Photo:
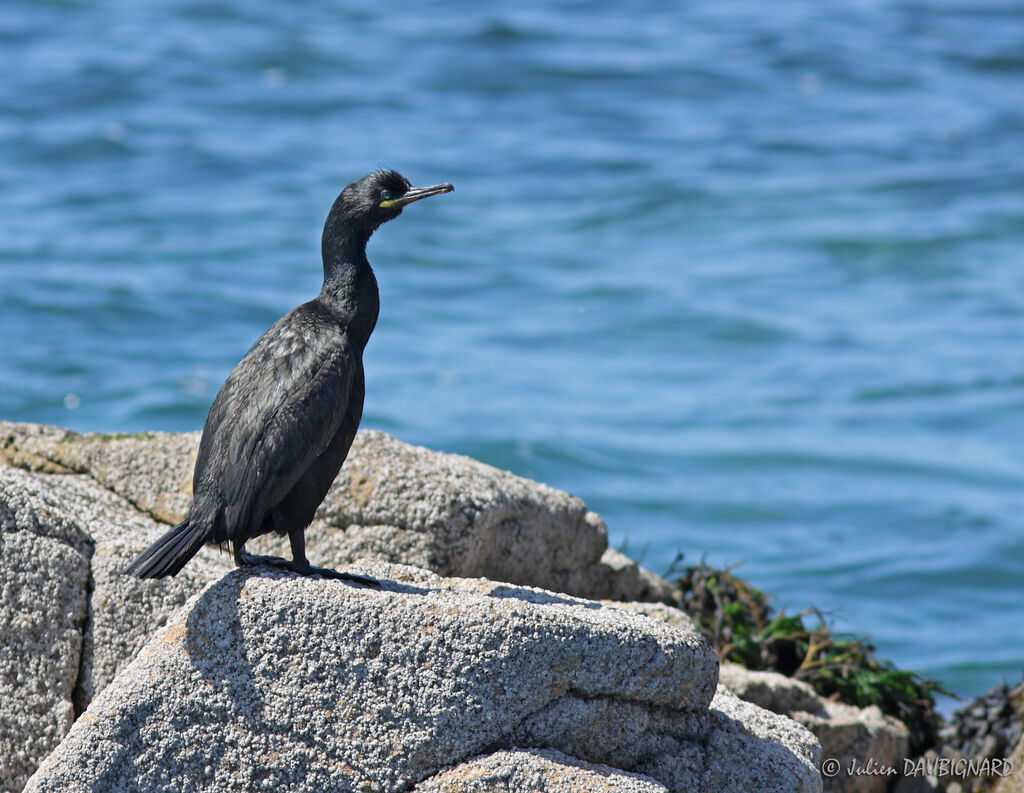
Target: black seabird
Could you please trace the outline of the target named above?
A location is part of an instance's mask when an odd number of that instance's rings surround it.
[[[123,572],[143,579],[176,575],[206,542],[230,543],[237,566],[268,563],[287,567],[297,572],[376,585],[374,579],[312,566],[306,558],[304,532],[335,478],[349,450],[361,417],[364,398],[363,351],[379,316],[378,286],[364,251],[370,236],[380,225],[398,216],[406,205],[423,198],[453,191],[451,183],[417,188],[395,171],[376,171],[348,185],[336,199],[327,218],[322,237],[324,281],[321,295],[289,312],[260,337],[227,378],[212,405],[203,432],[193,478],[193,498],[186,518],[133,560]],[[289,536],[293,559],[253,556],[245,551],[246,541],[272,531]]]

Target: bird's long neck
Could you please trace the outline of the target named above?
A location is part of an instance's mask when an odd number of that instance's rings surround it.
[[[366,246],[369,237],[354,233],[337,234],[325,231],[322,241],[322,250],[324,269],[324,281],[319,300],[346,328],[351,341],[361,349],[365,346],[375,326],[379,310],[379,294],[376,280],[366,256]]]

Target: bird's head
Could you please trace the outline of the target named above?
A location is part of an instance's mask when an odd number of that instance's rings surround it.
[[[405,206],[423,198],[453,191],[453,186],[447,183],[424,187],[413,187],[405,177],[393,170],[378,170],[348,185],[337,198],[326,221],[325,234],[353,233],[367,237],[380,225],[398,216]]]

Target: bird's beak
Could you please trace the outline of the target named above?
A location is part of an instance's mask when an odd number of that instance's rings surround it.
[[[444,183],[426,187],[412,187],[403,195],[397,199],[381,202],[380,206],[386,208],[400,208],[418,200],[435,195],[452,192],[454,189],[453,185],[449,183]]]

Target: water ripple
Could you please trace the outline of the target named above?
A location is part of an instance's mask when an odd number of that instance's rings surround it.
[[[228,369],[275,318],[319,289],[319,227],[339,187],[374,166],[395,166],[416,180],[455,182],[444,203],[418,205],[374,238],[370,250],[383,293],[380,323],[367,352],[367,423],[429,446],[463,452],[576,492],[607,517],[613,543],[644,550],[647,565],[663,570],[678,550],[723,564],[746,560],[745,573],[796,611],[813,602],[854,632],[872,632],[882,651],[971,694],[1020,673],[1024,621],[1015,620],[1023,577],[1024,381],[1019,341],[1024,335],[1024,169],[1024,118],[1019,101],[1024,17],[1019,4],[989,0],[885,0],[871,4],[737,3],[687,6],[653,0],[620,8],[591,2],[490,7],[449,0],[390,13],[367,1],[296,8],[268,0],[97,5],[12,0],[0,16],[0,284],[0,417],[108,430],[195,429]]]

